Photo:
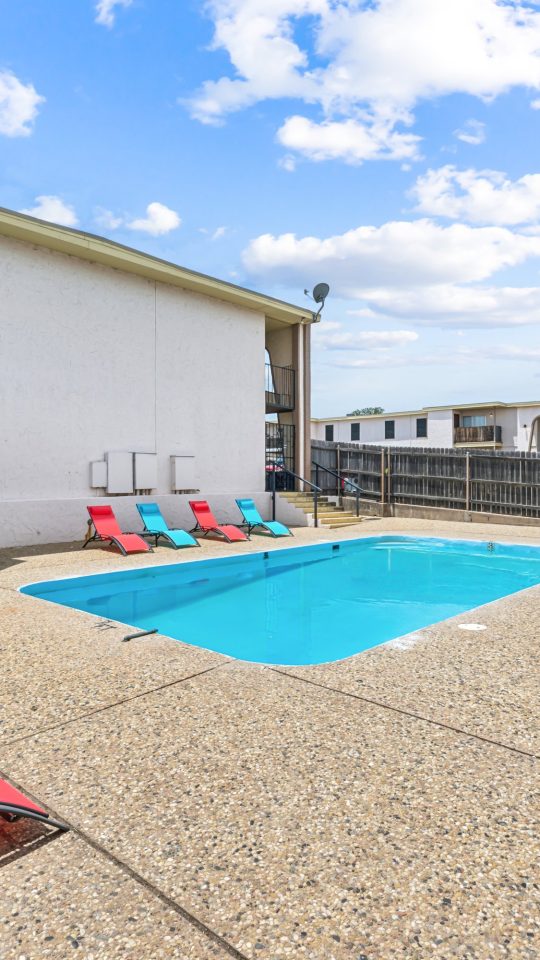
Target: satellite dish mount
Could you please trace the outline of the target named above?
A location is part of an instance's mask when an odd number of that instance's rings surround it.
[[[310,297],[319,307],[317,311],[314,315],[315,319],[318,319],[324,306],[325,302],[330,290],[329,285],[323,282],[316,284],[311,295],[307,289],[304,290],[304,294]]]

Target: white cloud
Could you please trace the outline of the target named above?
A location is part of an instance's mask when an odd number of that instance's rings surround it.
[[[396,132],[391,122],[372,119],[363,122],[353,119],[338,122],[327,120],[317,124],[305,117],[297,115],[288,118],[277,133],[278,141],[289,150],[294,150],[314,161],[320,161],[341,159],[350,164],[357,164],[369,159],[394,159],[415,158],[417,154],[417,146],[420,138],[414,135]]]
[[[349,332],[344,331],[335,333],[327,332],[323,327],[314,339],[316,344],[326,350],[357,350],[386,349],[418,341],[418,333],[407,330],[388,330]]]
[[[440,284],[418,288],[366,288],[363,292],[363,299],[369,304],[377,317],[383,315],[386,322],[390,319],[400,322],[404,321],[422,326],[435,326],[447,328],[485,328],[490,329],[540,324],[540,287],[466,286]]]
[[[177,212],[158,202],[152,202],[146,207],[147,217],[136,219],[127,223],[127,227],[132,230],[145,232],[155,236],[163,235],[177,228],[181,225],[181,219]]]
[[[208,236],[211,241],[216,241],[220,239],[227,233],[229,228],[226,226],[220,226],[210,231],[207,227],[198,228],[198,232],[206,236]]]
[[[96,7],[96,13],[95,22],[101,24],[110,28],[114,25],[116,12],[116,7],[128,8],[133,2],[133,0],[98,0]]]
[[[540,174],[528,174],[515,181],[508,180],[503,173],[495,171],[459,170],[454,166],[448,165],[435,170],[431,169],[418,178],[411,194],[418,202],[417,210],[433,215],[466,220],[474,223],[505,224],[519,224],[540,220]]]
[[[414,355],[409,354],[405,355],[396,354],[391,356],[386,353],[373,353],[369,357],[360,359],[338,358],[330,364],[332,366],[344,369],[384,369],[400,367],[421,366],[448,365],[448,358],[441,355],[424,355],[420,354]]]
[[[364,359],[339,358],[335,360],[329,365],[344,369],[382,369],[421,366],[470,366],[474,367],[483,362],[497,360],[507,363],[512,361],[537,363],[540,358],[540,350],[529,351],[525,349],[508,345],[502,345],[496,348],[452,348],[451,353],[443,352],[432,354],[390,354],[377,352]]]
[[[540,98],[532,101],[530,105],[532,109],[536,110],[540,110]]]
[[[516,360],[520,361],[537,363],[540,359],[540,349],[532,349],[506,344],[499,347],[480,351],[483,356],[488,359],[497,359],[509,362]]]
[[[488,282],[498,271],[520,265],[530,258],[540,258],[540,233],[517,232],[501,227],[476,227],[460,224],[442,227],[429,219],[408,222],[389,222],[379,227],[365,226],[329,238],[265,235],[255,238],[243,252],[245,269],[254,277],[283,287],[301,289],[322,277],[331,285],[331,297],[354,301],[347,310],[348,315],[361,317],[371,327],[391,323],[457,329],[511,327],[540,323],[540,286],[499,286]]]
[[[328,331],[343,330],[343,323],[336,321],[330,321],[325,319],[321,322],[312,326],[312,336],[316,338],[320,336],[324,336]]]
[[[109,230],[117,230],[124,222],[123,218],[114,214],[113,212],[105,208],[98,207],[95,211],[95,222],[104,229]]]
[[[485,132],[485,124],[475,119],[469,119],[465,124],[463,129],[459,129],[454,132],[454,135],[460,140],[471,145],[479,145],[485,142],[486,135]]]
[[[266,0],[211,0],[207,7],[215,22],[214,48],[227,51],[237,74],[235,78],[223,77],[216,81],[207,81],[190,103],[192,114],[204,123],[219,123],[225,114],[268,98],[303,96],[306,87],[308,56],[295,42],[292,35],[294,18],[325,13],[328,5],[326,0]]]
[[[270,278],[283,285],[300,287],[323,274],[327,277],[334,295],[345,297],[362,297],[365,287],[411,288],[444,283],[467,283],[484,280],[500,269],[517,265],[534,256],[540,256],[540,237],[520,234],[501,227],[473,227],[456,223],[444,228],[426,218],[412,222],[402,221],[389,222],[379,227],[363,226],[340,235],[323,238],[311,236],[300,238],[291,233],[275,236],[264,234],[251,241],[242,256],[247,271],[258,277]]]
[[[204,84],[189,103],[192,115],[205,123],[221,123],[228,113],[268,99],[293,98],[321,109],[321,122],[298,116],[287,120],[280,133],[285,145],[315,159],[342,156],[351,163],[373,156],[414,156],[414,140],[397,128],[411,123],[411,111],[419,101],[462,92],[487,101],[517,86],[540,90],[540,12],[516,0],[383,0],[376,2],[350,0],[242,0],[209,0],[207,8],[215,23],[213,47],[229,54],[232,74]],[[480,142],[484,131],[477,121],[471,121],[460,134],[471,142]],[[301,19],[311,41],[301,44],[294,29]]]
[[[297,163],[294,155],[286,154],[278,160],[278,165],[283,169],[288,172],[294,172],[296,168]]]
[[[27,136],[32,132],[32,125],[37,115],[39,105],[45,102],[45,98],[39,95],[32,84],[23,84],[12,72],[0,70],[0,133],[10,137]]]
[[[78,219],[74,209],[71,205],[65,203],[62,199],[57,196],[51,195],[41,195],[36,198],[36,202],[33,208],[25,209],[21,210],[22,213],[43,220],[65,226],[72,227],[78,225]]]

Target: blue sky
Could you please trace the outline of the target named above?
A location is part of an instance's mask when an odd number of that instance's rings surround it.
[[[395,409],[456,402],[540,399],[540,4],[492,0],[229,0],[200,2],[133,0],[22,0],[3,8],[0,45],[0,205],[95,232],[193,268],[303,304],[303,290],[324,279],[332,291],[313,339],[313,414],[341,415],[356,406],[375,405]]]

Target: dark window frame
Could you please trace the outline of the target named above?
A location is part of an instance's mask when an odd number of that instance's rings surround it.
[[[416,438],[428,438],[428,417],[422,417],[420,418],[416,418]]]
[[[395,420],[385,420],[385,439],[395,439]]]
[[[334,424],[325,424],[325,441],[329,442],[333,442],[334,438]]]
[[[352,442],[356,442],[360,440],[360,422],[356,423],[351,423],[351,436],[350,438]]]

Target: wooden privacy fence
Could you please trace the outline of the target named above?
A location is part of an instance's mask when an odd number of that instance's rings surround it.
[[[312,440],[312,478],[329,496],[347,492],[336,478],[324,471],[325,467],[345,478],[349,478],[362,488],[362,497],[384,504],[407,504],[413,506],[427,506],[532,518],[540,518],[540,456],[535,453],[505,451],[361,446],[357,444],[342,444]]]

